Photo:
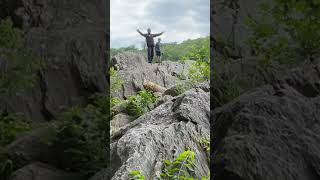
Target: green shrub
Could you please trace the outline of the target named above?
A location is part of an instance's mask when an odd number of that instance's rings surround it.
[[[316,1],[294,1],[274,0],[272,3],[268,2],[261,3],[260,10],[260,15],[255,17],[248,17],[246,24],[252,32],[248,40],[250,46],[253,53],[258,59],[261,65],[269,68],[272,67],[278,66],[278,64],[286,66],[291,65],[297,65],[306,60],[312,61],[317,57],[319,57],[320,51],[320,34],[318,30],[320,29],[320,13],[319,15],[320,4]]]
[[[116,91],[120,90],[124,82],[122,78],[120,77],[118,73],[114,68],[115,67],[111,67],[110,69],[110,73],[111,89],[110,87],[111,93],[115,93]]]
[[[18,29],[13,27],[13,24],[10,18],[8,18],[4,20],[1,20],[0,25],[0,48],[9,48],[7,49],[14,48],[20,48],[22,45],[22,31]]]
[[[128,175],[130,176],[130,180],[145,180],[145,178],[140,171],[133,171]]]
[[[29,122],[26,119],[23,114],[17,114],[19,113],[15,114],[0,115],[0,146],[4,146],[10,143],[14,140],[20,135],[26,132],[31,130],[31,126]]]
[[[125,101],[120,99],[121,98],[114,97],[112,98],[111,99],[111,103],[110,101],[111,107],[113,107],[117,105],[122,103],[123,102]]]
[[[192,151],[185,151],[177,157],[174,161],[166,160],[164,163],[165,165],[161,175],[161,178],[164,180],[191,180],[195,179],[195,174],[194,170],[195,166],[195,159],[196,157],[194,152]]]
[[[151,106],[156,102],[157,98],[153,93],[143,90],[145,91],[141,91],[136,95],[134,95],[130,97],[127,103],[127,107],[126,108],[129,115],[136,117],[138,117],[151,110]]]
[[[85,107],[74,107],[63,114],[55,124],[55,128],[57,132],[57,137],[52,143],[58,154],[61,159],[60,166],[66,170],[79,172],[89,177],[93,175],[103,167],[106,167],[108,163],[108,150],[107,148],[109,143],[107,139],[109,117],[108,113],[105,112],[104,107],[100,107],[94,104],[90,104]]]
[[[191,81],[195,83],[199,83],[210,79],[210,61],[205,61],[199,60],[194,62],[189,69],[188,76],[188,77]]]
[[[188,71],[188,77],[192,82],[196,83],[205,81],[210,79],[210,45],[209,38],[208,38],[200,45],[202,46],[198,47],[194,46],[182,59],[182,60],[186,60],[186,59],[195,61],[191,66]]]

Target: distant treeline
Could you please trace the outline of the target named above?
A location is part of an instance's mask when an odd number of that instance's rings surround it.
[[[209,47],[209,36],[206,37],[205,37],[194,39],[189,39],[184,41],[180,43],[173,42],[169,43],[163,43],[162,46],[163,56],[163,60],[168,60],[175,61],[182,60],[185,56],[189,54],[189,52],[195,49],[200,49],[204,47],[205,45],[208,49]],[[131,46],[119,48],[111,48],[111,56],[113,56],[119,53],[125,52],[146,53],[146,49],[140,49],[136,48],[133,44]]]

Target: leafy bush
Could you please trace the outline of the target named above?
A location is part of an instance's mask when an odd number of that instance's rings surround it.
[[[184,60],[193,60],[195,61],[191,66],[189,70],[188,75],[189,79],[193,82],[202,82],[210,79],[210,45],[209,38],[206,38],[200,47],[193,46],[191,50],[181,59]]]
[[[10,18],[8,18],[4,20],[1,20],[0,27],[0,47],[3,48],[20,48],[22,45],[22,31],[18,29],[13,27],[13,24]]]
[[[117,106],[115,105],[121,104],[124,100],[119,99],[121,98],[114,97],[112,98],[111,99],[111,103],[110,101],[111,107]]]
[[[145,180],[145,178],[140,171],[133,171],[128,175],[130,176],[130,180]]]
[[[164,180],[191,180],[195,178],[195,174],[194,172],[195,164],[194,166],[196,155],[195,157],[195,153],[192,151],[186,151],[181,154],[172,162],[169,160],[167,160],[164,162],[165,166],[162,172],[161,177]]]
[[[0,116],[0,146],[4,146],[10,143],[14,140],[20,135],[30,130],[31,130],[31,125],[22,114],[9,114],[5,115],[3,114],[1,115]]]
[[[136,117],[138,117],[151,110],[151,106],[156,102],[157,98],[153,93],[143,90],[145,91],[141,91],[136,95],[134,95],[130,97],[127,103],[127,107],[126,108],[129,115]]]
[[[23,46],[23,40],[22,33],[20,30],[13,27],[13,24],[10,19],[6,19],[1,21],[0,26],[0,93],[9,93],[14,92],[28,88],[32,87],[37,81],[37,74],[43,66],[40,58],[35,55]]]
[[[63,114],[55,124],[55,128],[57,132],[57,138],[52,143],[57,152],[58,155],[61,159],[61,167],[66,170],[79,172],[90,177],[102,167],[106,167],[108,163],[108,149],[106,149],[109,142],[107,139],[109,114],[104,108],[106,107],[102,106],[97,99],[96,103],[90,104],[83,108],[79,107],[74,107]]]
[[[191,66],[188,73],[188,77],[192,82],[197,83],[205,81],[210,79],[210,61],[206,61],[198,60],[200,61],[195,61]]]
[[[110,70],[110,76],[111,86],[110,90],[111,88],[111,93],[115,93],[116,91],[120,90],[124,82],[122,78],[120,77],[118,73],[114,68],[115,67],[111,67]]]
[[[278,65],[276,64],[285,65],[296,65],[306,60],[312,61],[320,55],[320,32],[318,31],[320,27],[320,14],[318,13],[320,9],[320,3],[317,1],[295,1],[275,0],[271,3],[262,3],[260,8],[261,16],[255,18],[249,17],[247,21],[247,25],[252,31],[252,35],[248,41],[252,49],[253,55],[257,56],[262,66],[273,67]]]

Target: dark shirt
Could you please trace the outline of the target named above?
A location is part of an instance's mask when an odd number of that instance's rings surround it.
[[[148,47],[154,46],[155,45],[154,42],[154,37],[156,37],[162,35],[162,33],[156,34],[147,34],[139,33],[146,38],[146,42]]]

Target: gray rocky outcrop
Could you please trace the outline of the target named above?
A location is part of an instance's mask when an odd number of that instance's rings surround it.
[[[193,61],[185,61],[185,63],[169,61],[164,61],[160,64],[157,63],[149,64],[145,56],[140,54],[134,53],[121,53],[112,58],[112,66],[117,70],[119,75],[124,81],[122,88],[118,91],[111,94],[113,97],[117,97],[126,99],[132,95],[134,95],[139,91],[144,89],[143,85],[145,81],[149,81],[159,85],[163,87],[168,88],[173,86],[180,82],[186,81],[183,77],[187,76],[188,70]]]
[[[160,175],[164,160],[168,159],[172,160],[185,150],[193,150],[196,154],[196,167],[195,171],[198,177],[206,176],[209,172],[209,167],[207,153],[200,144],[201,138],[210,136],[209,128],[210,102],[209,93],[199,89],[191,89],[185,93],[170,100],[164,103],[153,110],[145,114],[132,122],[121,128],[117,136],[112,137],[111,153],[112,161],[114,166],[112,172],[114,173],[113,180],[117,180],[128,179],[128,174],[134,170],[139,170],[145,175],[146,179],[154,179]]]
[[[237,99],[222,107],[214,110],[211,116],[211,127],[214,151],[211,156],[213,164],[213,173],[216,180],[282,180],[286,179],[309,180],[313,180],[320,179],[320,112],[320,65],[316,65],[294,70],[284,75],[280,78],[275,76],[273,83],[256,89],[241,96]]]

